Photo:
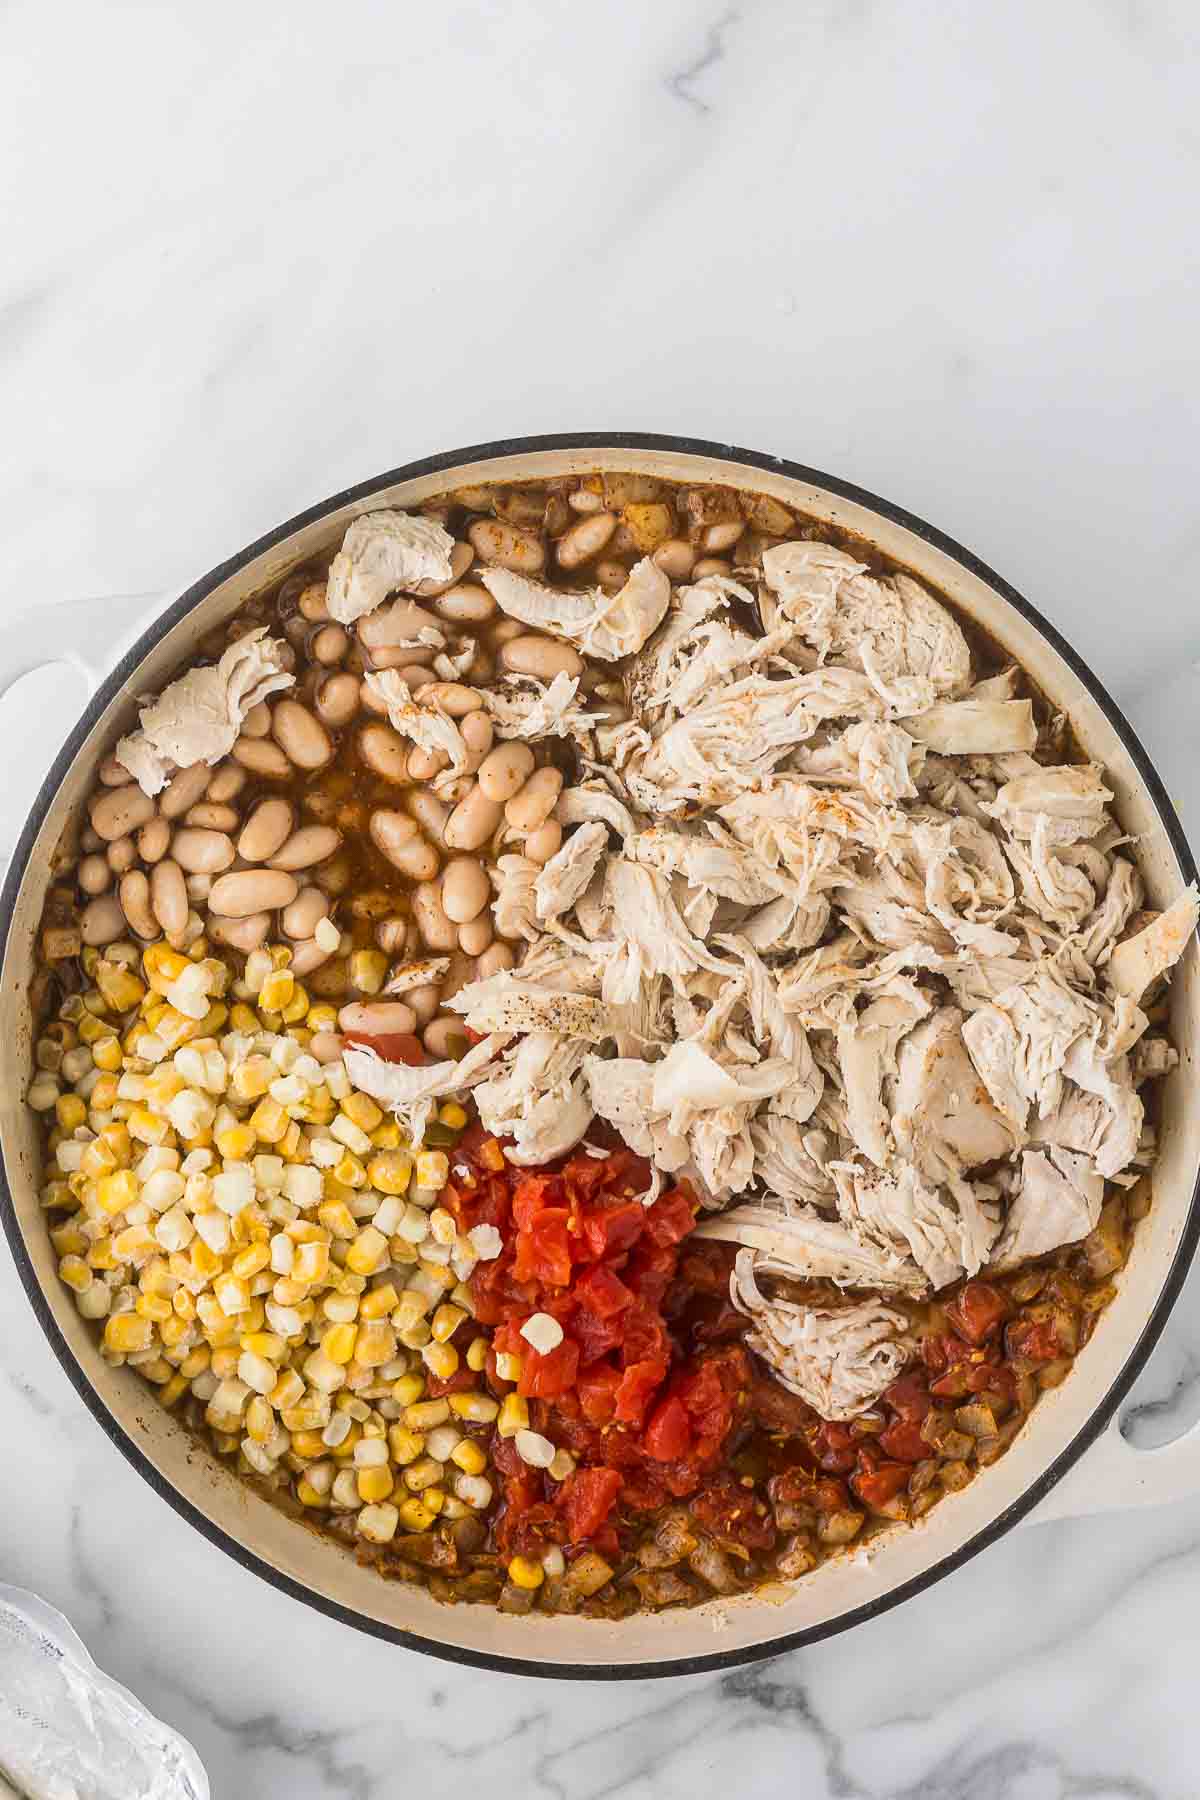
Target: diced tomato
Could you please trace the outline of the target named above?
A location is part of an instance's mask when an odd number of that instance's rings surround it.
[[[949,1369],[946,1373],[931,1383],[930,1391],[932,1396],[939,1398],[963,1399],[971,1392],[967,1380],[966,1365],[959,1365]]]
[[[511,1204],[513,1220],[519,1230],[527,1230],[545,1207],[561,1206],[563,1195],[558,1177],[526,1174],[519,1179],[513,1192]]]
[[[668,1365],[665,1360],[653,1358],[627,1364],[617,1389],[615,1407],[615,1417],[618,1421],[640,1426],[650,1399],[665,1377]]]
[[[574,1283],[572,1291],[579,1301],[601,1319],[606,1321],[633,1303],[634,1295],[624,1282],[605,1265],[597,1264],[584,1272]]]
[[[572,1321],[572,1334],[579,1346],[582,1364],[587,1365],[615,1350],[622,1342],[622,1314],[617,1314],[608,1319],[600,1319],[586,1307],[579,1307]]]
[[[354,1032],[345,1034],[344,1044],[370,1049],[384,1061],[420,1067],[430,1060],[420,1041],[415,1035],[407,1033],[389,1033],[371,1034]]]
[[[774,1380],[755,1372],[750,1383],[750,1412],[755,1421],[766,1430],[792,1436],[798,1435],[815,1424],[817,1416],[812,1408],[800,1397],[791,1393]]]
[[[695,1213],[695,1204],[682,1189],[677,1187],[661,1196],[645,1213],[645,1232],[656,1244],[670,1246],[679,1243],[693,1228]]]
[[[632,1247],[642,1233],[646,1214],[639,1202],[629,1202],[586,1214],[583,1220],[583,1233],[590,1256],[597,1261],[607,1260]]]
[[[522,1369],[517,1391],[523,1396],[553,1399],[572,1388],[575,1384],[579,1362],[579,1348],[570,1338],[565,1339],[549,1352],[541,1353],[526,1344],[523,1354]]]
[[[661,1315],[644,1301],[639,1300],[623,1312],[618,1322],[621,1333],[621,1345],[626,1366],[634,1362],[654,1359],[669,1362],[670,1350],[668,1335]]]
[[[733,1475],[723,1474],[704,1487],[691,1503],[691,1510],[702,1525],[716,1536],[729,1539],[748,1549],[773,1547],[775,1532],[772,1520],[752,1490],[744,1487]]]
[[[565,1208],[545,1207],[517,1234],[514,1273],[517,1281],[535,1281],[547,1286],[567,1287],[571,1279],[571,1258],[568,1234],[569,1213]]]
[[[946,1307],[946,1315],[955,1331],[971,1345],[978,1346],[995,1330],[1009,1310],[1006,1297],[1000,1290],[983,1281],[968,1281],[954,1300]]]
[[[679,1270],[680,1280],[690,1292],[728,1297],[734,1260],[734,1248],[722,1243],[692,1240],[688,1242],[680,1257]]]
[[[441,1398],[453,1393],[474,1389],[477,1385],[478,1377],[472,1370],[464,1365],[448,1377],[439,1377],[428,1371],[425,1372],[426,1394],[427,1398]]]
[[[1047,1362],[1055,1359],[1063,1354],[1052,1321],[1018,1320],[1009,1326],[1006,1336],[1008,1353],[1038,1362]]]
[[[921,1436],[921,1424],[916,1420],[897,1418],[878,1435],[877,1442],[887,1457],[906,1463],[916,1463],[924,1460],[933,1454],[930,1444]]]
[[[577,1543],[594,1536],[606,1522],[622,1486],[622,1477],[618,1471],[604,1467],[577,1469],[563,1481],[558,1503],[565,1517],[568,1542]]]
[[[622,1372],[608,1364],[597,1363],[579,1370],[576,1385],[583,1416],[592,1425],[606,1425],[612,1421],[615,1413],[617,1392],[622,1380]]]
[[[670,1471],[663,1471],[643,1465],[629,1470],[622,1470],[622,1488],[620,1498],[620,1507],[623,1514],[635,1514],[653,1511],[664,1505],[676,1493],[669,1480]]]
[[[815,1453],[820,1469],[832,1474],[844,1474],[854,1467],[858,1448],[858,1441],[851,1434],[846,1424],[821,1420],[813,1439]]]
[[[912,1471],[908,1464],[899,1462],[884,1462],[874,1469],[858,1472],[850,1477],[850,1489],[864,1504],[873,1509],[877,1509],[887,1504],[906,1488]]]
[[[882,1398],[901,1419],[918,1421],[924,1418],[930,1407],[929,1387],[926,1378],[920,1370],[913,1370],[902,1375],[885,1390]]]
[[[1009,1367],[994,1362],[967,1367],[965,1371],[965,1382],[969,1393],[982,1393],[994,1390],[1011,1399],[1015,1393],[1016,1377]]]
[[[642,1441],[647,1454],[657,1462],[671,1462],[685,1457],[691,1448],[692,1434],[688,1411],[678,1397],[672,1396],[659,1403],[651,1415]]]

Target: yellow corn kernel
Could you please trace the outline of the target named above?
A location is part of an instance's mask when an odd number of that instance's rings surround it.
[[[392,1473],[387,1464],[357,1470],[357,1486],[360,1499],[365,1503],[377,1503],[388,1499],[393,1490],[394,1484]]]
[[[284,1137],[291,1122],[285,1109],[277,1102],[269,1098],[263,1098],[255,1109],[249,1121],[259,1139],[267,1143],[276,1144]]]
[[[380,950],[368,949],[354,952],[350,957],[349,972],[351,984],[361,993],[374,995],[380,992],[387,977],[389,962],[388,956]]]
[[[386,1119],[370,1133],[373,1147],[381,1151],[389,1151],[406,1147],[406,1139],[397,1122],[393,1119]]]
[[[497,1139],[488,1137],[478,1149],[478,1160],[491,1172],[503,1172],[507,1166],[504,1156],[502,1147]]]
[[[87,1014],[80,1021],[78,1033],[79,1038],[82,1043],[89,1046],[97,1042],[109,1032],[107,1025],[100,1019]]]
[[[392,1282],[388,1281],[382,1285],[367,1292],[363,1297],[360,1308],[360,1317],[365,1320],[379,1319],[390,1313],[398,1303],[399,1297]]]
[[[499,1379],[511,1382],[519,1382],[522,1372],[523,1363],[520,1354],[507,1352],[496,1352],[496,1372]]]
[[[294,1454],[306,1460],[321,1460],[329,1453],[319,1430],[309,1429],[307,1430],[292,1430],[291,1435],[291,1448]]]
[[[211,1351],[208,1345],[202,1344],[191,1350],[180,1365],[178,1371],[190,1381],[209,1370],[211,1362]]]
[[[88,1104],[91,1112],[109,1112],[118,1099],[118,1080],[115,1074],[105,1072],[93,1085]]]
[[[283,1136],[278,1142],[276,1147],[279,1154],[286,1160],[303,1162],[307,1160],[307,1148],[297,1120],[291,1119]]]
[[[445,1490],[439,1486],[435,1485],[422,1491],[420,1497],[426,1508],[436,1516],[440,1515],[446,1503],[447,1497]]]
[[[370,1321],[360,1325],[355,1354],[355,1362],[364,1369],[375,1369],[391,1361],[396,1353],[397,1343],[395,1330],[385,1321]]]
[[[100,1137],[86,1146],[81,1162],[80,1172],[92,1180],[97,1180],[117,1169],[117,1159],[110,1145]]]
[[[479,1445],[471,1438],[462,1438],[451,1452],[451,1461],[455,1463],[459,1469],[470,1475],[480,1475],[487,1467],[487,1457]]]
[[[411,1496],[400,1503],[398,1508],[399,1520],[406,1530],[413,1533],[419,1533],[429,1530],[437,1515],[416,1496]]]
[[[337,1030],[337,1008],[327,1002],[320,1002],[310,1007],[307,1023],[313,1032]]]
[[[85,1261],[79,1255],[65,1255],[60,1260],[58,1270],[60,1277],[74,1292],[81,1293],[91,1285],[94,1278]]]
[[[73,1132],[86,1124],[88,1110],[85,1101],[75,1094],[63,1094],[55,1101],[55,1113],[59,1127],[65,1132]]]
[[[156,984],[168,985],[178,979],[188,967],[188,959],[163,941],[148,946],[142,957],[143,972],[157,992],[163,989]]]
[[[350,1430],[340,1444],[326,1452],[338,1460],[343,1462],[352,1458],[355,1447],[362,1437],[362,1426],[356,1421],[352,1425]]]
[[[423,1348],[421,1354],[426,1367],[439,1379],[448,1379],[458,1371],[460,1359],[457,1351],[451,1344],[434,1342]]]
[[[161,1404],[169,1409],[187,1392],[189,1384],[186,1378],[176,1370],[158,1389],[158,1398]]]
[[[356,1126],[368,1133],[374,1130],[382,1121],[384,1115],[376,1102],[364,1093],[354,1092],[341,1103],[341,1110]]]
[[[408,1189],[412,1173],[412,1159],[404,1150],[389,1150],[376,1155],[369,1161],[366,1172],[370,1185],[385,1194],[394,1196],[403,1195]]]
[[[326,1279],[329,1269],[329,1245],[323,1241],[310,1241],[298,1244],[293,1264],[292,1277],[294,1283],[311,1286]]]
[[[159,1329],[163,1344],[169,1348],[174,1348],[181,1344],[189,1335],[191,1328],[190,1322],[182,1318],[172,1311],[169,1316],[160,1322]]]
[[[74,1218],[52,1229],[49,1234],[52,1243],[58,1256],[81,1256],[85,1253],[89,1241],[87,1237],[79,1228]]]
[[[191,1264],[196,1277],[209,1281],[220,1271],[222,1265],[220,1256],[209,1247],[198,1235],[192,1242],[189,1251]]]
[[[293,984],[291,997],[283,1006],[281,1010],[283,1019],[290,1025],[295,1025],[304,1020],[309,1011],[310,1003],[309,995],[303,986],[292,977]]]
[[[246,1161],[255,1149],[257,1138],[255,1130],[250,1123],[239,1122],[220,1131],[215,1134],[215,1145],[222,1157],[232,1161]]]
[[[518,1431],[528,1429],[529,1423],[528,1407],[524,1398],[514,1393],[510,1393],[504,1398],[496,1424],[496,1428],[500,1436],[507,1439],[515,1437]]]
[[[442,1104],[438,1110],[439,1121],[451,1129],[460,1130],[464,1128],[467,1123],[468,1116],[465,1110],[458,1102],[449,1101]]]
[[[404,1424],[410,1429],[416,1431],[424,1431],[446,1422],[451,1414],[446,1399],[434,1399],[422,1401],[406,1406],[404,1414]]]
[[[474,1372],[482,1372],[486,1367],[489,1345],[488,1339],[482,1335],[473,1339],[468,1347],[465,1358],[467,1367]]]
[[[460,1325],[468,1316],[463,1309],[449,1304],[443,1304],[437,1308],[431,1319],[431,1332],[435,1341],[442,1344],[448,1343]]]
[[[96,1240],[87,1252],[86,1259],[89,1267],[96,1271],[108,1271],[114,1269],[117,1265],[112,1249],[112,1239],[107,1235]]]
[[[154,1334],[153,1322],[137,1314],[128,1312],[110,1316],[106,1321],[103,1337],[104,1347],[113,1353],[130,1354],[142,1352],[150,1348]]]
[[[515,1586],[523,1589],[534,1590],[540,1586],[545,1578],[545,1572],[541,1563],[522,1556],[514,1556],[508,1565],[508,1576]]]
[[[251,1056],[233,1070],[230,1080],[230,1091],[234,1098],[241,1101],[257,1100],[266,1094],[276,1072],[267,1058],[260,1056]],[[256,1019],[248,1029],[257,1032]],[[235,1007],[232,1011],[236,1014],[239,1009]]]
[[[102,1177],[97,1183],[97,1201],[103,1211],[113,1217],[137,1201],[138,1184],[131,1170],[123,1169],[113,1174]]]
[[[399,1424],[393,1424],[388,1427],[387,1435],[390,1452],[393,1462],[402,1468],[417,1460],[425,1451],[425,1438],[423,1434],[414,1432]]]
[[[400,1405],[404,1407],[410,1406],[419,1400],[425,1389],[425,1380],[420,1374],[411,1373],[398,1377],[392,1387],[392,1398]]]
[[[331,1326],[321,1338],[321,1347],[330,1360],[341,1365],[348,1364],[353,1356],[357,1337],[357,1328],[354,1324],[344,1323]]]
[[[185,1084],[183,1079],[170,1063],[162,1063],[145,1078],[146,1085],[145,1090],[147,1099],[153,1107],[164,1109],[175,1096],[183,1090]]]
[[[280,1014],[291,1000],[295,989],[295,978],[287,968],[275,970],[268,976],[258,994],[258,1005],[260,1009]]]
[[[163,1144],[168,1135],[170,1128],[167,1120],[157,1116],[143,1106],[135,1106],[129,1115],[128,1126],[131,1137],[150,1146],[155,1146]]]
[[[418,1187],[439,1190],[446,1185],[449,1171],[448,1158],[443,1151],[419,1151],[415,1163],[415,1176]]]
[[[346,1267],[356,1274],[369,1275],[379,1268],[386,1257],[388,1241],[381,1231],[372,1226],[367,1226],[359,1233],[346,1252]]]
[[[331,1172],[333,1181],[343,1187],[352,1191],[367,1186],[367,1173],[361,1161],[350,1152],[345,1151]]]
[[[96,970],[96,984],[105,1006],[112,1011],[119,1013],[126,1012],[139,1005],[146,993],[145,985],[120,964],[101,957]]]
[[[444,1290],[448,1290],[458,1285],[455,1273],[449,1266],[430,1262],[423,1258],[419,1258],[419,1266],[423,1275],[432,1283]]]
[[[312,1508],[325,1508],[328,1504],[328,1496],[320,1493],[305,1478],[301,1477],[296,1486],[297,1497],[302,1505]]]
[[[135,1311],[142,1316],[161,1324],[174,1318],[170,1302],[159,1295],[141,1293],[135,1303]]]

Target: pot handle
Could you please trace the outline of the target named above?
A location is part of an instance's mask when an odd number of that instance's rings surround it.
[[[1200,1491],[1200,1420],[1173,1441],[1148,1450],[1132,1446],[1122,1434],[1119,1414],[1078,1462],[1023,1522],[1029,1524],[1089,1516],[1133,1507],[1164,1504],[1196,1496]]]
[[[47,665],[65,664],[78,670],[83,677],[89,698],[104,674],[163,603],[162,594],[144,593],[86,598],[28,610],[7,622],[0,630],[0,698],[21,678]]]

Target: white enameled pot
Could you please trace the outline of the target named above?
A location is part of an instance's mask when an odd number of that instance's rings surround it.
[[[354,516],[382,506],[406,508],[450,487],[601,469],[641,471],[676,480],[727,483],[768,493],[812,517],[859,532],[977,621],[1070,719],[1086,753],[1105,766],[1121,822],[1136,838],[1151,903],[1164,906],[1197,874],[1178,820],[1130,727],[1095,678],[1036,610],[960,546],[888,503],[818,472],[729,446],[619,432],[516,440],[431,457],[379,477],[307,511],[217,568],[165,609],[96,690],[44,784],[14,853],[4,894],[3,1044],[0,1048],[0,1134],[6,1183],[0,1202],[13,1257],[51,1347],[117,1447],[177,1511],[239,1562],[299,1599],[381,1638],[460,1661],[540,1676],[641,1677],[725,1666],[778,1652],[848,1627],[926,1587],[1023,1519],[1060,1517],[1182,1495],[1200,1486],[1200,1428],[1165,1449],[1139,1454],[1125,1443],[1113,1423],[1118,1406],[1162,1329],[1194,1251],[1199,1230],[1200,1110],[1190,1100],[1200,1042],[1200,969],[1193,944],[1171,983],[1172,1035],[1182,1060],[1165,1084],[1152,1210],[1140,1225],[1115,1297],[1066,1382],[1043,1398],[1026,1428],[998,1462],[912,1527],[895,1529],[862,1554],[821,1567],[782,1599],[778,1592],[613,1623],[554,1617],[514,1618],[480,1606],[440,1606],[418,1587],[387,1582],[357,1565],[350,1553],[288,1518],[236,1478],[178,1425],[132,1371],[110,1369],[61,1282],[38,1202],[37,1125],[21,1101],[30,1076],[31,1028],[27,998],[38,921],[56,846],[90,789],[96,764],[133,721],[138,696],[159,689],[201,636],[302,561],[337,544]],[[23,670],[65,656],[53,608],[0,636],[0,692]],[[111,644],[111,626],[90,616],[65,653],[89,662],[88,641]]]

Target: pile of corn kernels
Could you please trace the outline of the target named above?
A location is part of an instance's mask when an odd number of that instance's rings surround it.
[[[142,950],[130,942],[81,951],[87,987],[65,1000],[38,1040],[30,1105],[52,1118],[43,1198],[61,1273],[85,1319],[103,1321],[102,1353],[111,1364],[131,1366],[244,1473],[291,1491],[303,1507],[354,1519],[358,1535],[373,1544],[487,1510],[493,1498],[486,1446],[493,1428],[506,1438],[528,1429],[528,1408],[515,1393],[500,1403],[480,1386],[433,1398],[426,1379],[485,1369],[488,1339],[472,1329],[468,1279],[477,1262],[500,1253],[499,1233],[485,1225],[462,1237],[438,1198],[450,1172],[445,1148],[414,1150],[370,1097],[354,1090],[336,1051],[336,1009],[314,1003],[290,969],[290,948],[254,950],[238,978],[200,937],[183,953],[160,941]],[[451,1147],[468,1119],[462,1106],[448,1102],[428,1135]]]

